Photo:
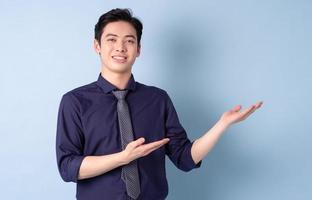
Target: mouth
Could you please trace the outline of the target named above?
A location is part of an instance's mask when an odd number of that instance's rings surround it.
[[[112,59],[116,62],[121,63],[125,63],[127,61],[127,57],[125,56],[112,56]]]

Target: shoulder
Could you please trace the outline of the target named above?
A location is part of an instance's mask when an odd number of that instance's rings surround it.
[[[167,92],[163,89],[155,86],[143,84],[138,82],[136,82],[136,86],[139,92],[143,92],[146,96],[150,96],[155,98],[156,97],[164,99],[167,99],[169,97]]]
[[[62,100],[63,101],[69,101],[73,103],[78,103],[84,99],[85,99],[92,93],[100,93],[100,90],[95,81],[95,82],[90,83],[77,87],[73,89],[72,89],[64,94],[63,93]]]

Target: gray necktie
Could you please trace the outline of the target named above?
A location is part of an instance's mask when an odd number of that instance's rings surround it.
[[[125,98],[127,94],[128,90],[120,90],[116,91],[112,91],[112,92],[118,100],[117,107],[118,118],[121,140],[122,147],[123,151],[126,148],[127,144],[131,142],[134,138],[133,133],[129,111],[128,105],[125,99]],[[140,184],[137,164],[137,160],[135,160],[124,166],[122,168],[122,180],[125,182],[128,196],[136,200],[140,193]]]

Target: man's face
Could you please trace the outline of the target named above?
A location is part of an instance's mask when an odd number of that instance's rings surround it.
[[[116,22],[112,22],[107,24],[104,28],[101,38],[101,46],[95,39],[94,45],[96,52],[100,54],[102,65],[105,69],[115,73],[131,73],[132,65],[134,64],[136,57],[138,57],[140,53],[140,48],[137,42],[137,37],[135,28],[129,23],[124,21],[118,21]]]

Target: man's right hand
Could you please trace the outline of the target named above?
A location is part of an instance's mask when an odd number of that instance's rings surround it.
[[[145,140],[142,136],[141,138],[138,139],[129,143],[126,147],[126,149],[121,152],[123,153],[125,160],[126,164],[127,164],[134,160],[147,155],[153,151],[159,148],[169,142],[169,138],[164,138],[164,139],[153,142],[146,144],[144,144]]]

